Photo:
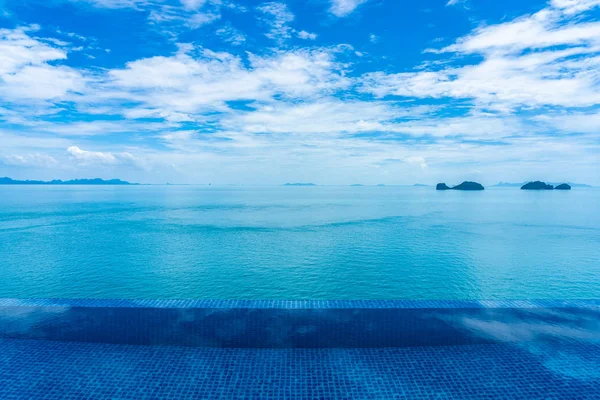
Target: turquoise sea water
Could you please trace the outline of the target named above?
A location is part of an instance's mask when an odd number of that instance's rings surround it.
[[[491,299],[600,298],[600,189],[575,189],[570,192],[529,192],[511,188],[492,188],[482,192],[437,192],[432,188],[402,187],[311,187],[93,186],[0,186],[0,297],[125,298],[300,299]]]

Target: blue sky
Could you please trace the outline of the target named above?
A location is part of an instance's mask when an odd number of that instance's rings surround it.
[[[468,179],[484,182],[541,180],[600,183],[600,0],[505,0],[429,0],[413,2],[382,0],[231,1],[227,0],[0,0],[0,176],[38,179],[91,177],[120,178],[142,182],[279,184],[290,181],[308,181],[323,184],[368,184],[455,183]]]

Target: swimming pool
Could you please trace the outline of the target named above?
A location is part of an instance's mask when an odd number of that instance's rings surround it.
[[[0,299],[0,389],[0,398],[72,399],[191,398],[237,399],[242,398],[278,399],[335,398],[391,399],[396,398],[446,398],[453,399],[512,398],[593,399],[600,393],[600,301],[320,301],[223,301],[39,300]]]

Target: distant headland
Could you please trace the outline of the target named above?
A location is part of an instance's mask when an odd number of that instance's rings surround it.
[[[283,185],[286,186],[317,186],[316,184],[312,183],[287,183]]]
[[[478,191],[485,190],[485,189],[480,183],[468,181],[465,181],[459,185],[452,187],[447,186],[445,183],[440,183],[436,185],[436,190],[441,191],[446,190],[450,190],[473,191]]]
[[[69,180],[65,181],[61,180],[43,181],[39,180],[16,180],[6,177],[0,177],[0,185],[140,185],[137,183],[132,183],[118,179],[103,180],[99,178],[87,179],[79,179]]]

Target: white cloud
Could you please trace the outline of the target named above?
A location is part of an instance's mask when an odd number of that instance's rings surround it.
[[[338,17],[343,17],[347,16],[353,12],[356,8],[363,4],[369,0],[331,0],[331,6],[329,10],[331,13]]]
[[[591,9],[595,7],[600,6],[600,0],[552,0],[551,5],[556,8],[562,10],[566,14],[575,14],[583,12]]]
[[[209,0],[203,4],[202,11],[196,8],[188,8],[183,6],[161,5],[155,5],[149,8],[148,20],[152,23],[158,25],[165,35],[173,36],[184,28],[189,28],[194,29],[213,23],[221,18],[221,3],[217,0]]]
[[[246,60],[228,53],[218,53],[203,49],[198,56],[193,56],[193,49],[184,46],[176,55],[169,57],[154,57],[140,60],[127,64],[127,68],[110,71],[111,81],[103,89],[110,93],[109,87],[113,87],[112,96],[144,103],[146,109],[157,109],[168,112],[191,113],[210,110],[227,111],[224,102],[237,100],[270,101],[276,95],[288,98],[299,98],[332,92],[348,86],[352,82],[344,76],[343,66],[335,62],[334,53],[324,50],[298,50],[276,53],[265,57],[249,54]]]
[[[221,18],[221,14],[217,12],[208,12],[204,13],[196,13],[190,16],[187,20],[187,25],[194,29],[204,25],[206,25],[218,20]]]
[[[72,146],[67,149],[69,155],[80,164],[85,165],[135,165],[139,162],[133,155],[127,152],[118,153],[87,151],[76,146]]]
[[[151,2],[148,0],[70,0],[76,2],[86,2],[100,8],[137,8],[138,6],[142,6],[146,5]]]
[[[85,85],[85,81],[79,72],[67,67],[59,67],[47,65],[40,66],[29,66],[25,67],[16,73],[3,75],[4,84],[0,86],[0,94],[4,97],[15,99],[31,99],[48,100],[60,98],[65,96],[70,92],[74,92],[82,89]]]
[[[44,154],[34,153],[33,154],[17,155],[19,154],[4,155],[0,155],[0,163],[10,166],[26,167],[45,168],[52,168],[57,166],[58,164],[57,160],[50,156]]]
[[[257,10],[263,14],[262,21],[270,27],[269,33],[264,34],[269,38],[277,41],[281,43],[284,39],[289,39],[294,31],[289,25],[295,18],[294,14],[290,12],[286,4],[284,3],[272,2],[268,2],[260,5]]]
[[[11,29],[0,29],[0,78],[0,97],[17,101],[26,99],[43,100],[49,100],[64,97],[69,93],[81,90],[84,86],[86,80],[79,71],[69,67],[49,64],[49,62],[65,60],[67,56],[66,51],[56,48],[40,40],[31,38],[28,33],[37,30],[36,26],[31,27]]]
[[[70,45],[70,43],[54,38],[41,38],[40,40],[49,42],[59,47],[65,47],[69,45]]]
[[[181,2],[184,6],[185,8],[190,9],[197,9],[201,8],[205,3],[206,5],[207,0],[181,0]]]
[[[222,121],[227,130],[239,130],[254,133],[318,133],[335,134],[364,132],[383,129],[383,122],[406,115],[413,110],[396,110],[385,103],[378,102],[342,101],[329,98],[310,103],[293,104],[281,103],[263,106],[252,112],[234,114]]]
[[[315,33],[310,33],[304,30],[297,32],[297,36],[302,39],[315,40],[317,39],[318,35]]]
[[[239,45],[243,44],[246,40],[246,36],[240,31],[228,23],[223,27],[216,30],[215,32],[217,36],[221,37],[222,40],[228,43],[235,45]]]
[[[369,37],[369,41],[372,43],[377,43],[379,41],[379,37],[378,36],[374,34],[370,34]]]
[[[221,6],[227,6],[231,8],[232,4],[221,0],[175,0],[171,1],[163,0],[69,0],[75,3],[85,4],[86,3],[98,8],[119,9],[127,8],[142,12],[147,13],[149,21],[154,24],[160,24],[160,31],[167,35],[172,35],[184,29],[190,28],[195,29],[213,22],[221,18]]]
[[[14,74],[23,68],[30,65],[45,65],[48,61],[63,60],[68,58],[64,50],[54,48],[37,40],[31,38],[27,33],[39,29],[37,26],[12,29],[0,29],[0,52],[2,56],[0,59],[0,74],[3,76],[7,74]]]
[[[534,117],[535,120],[550,130],[558,130],[564,133],[586,133],[594,135],[596,138],[600,138],[600,113],[597,109],[588,113],[580,112],[544,114]]]
[[[459,39],[456,43],[441,50],[442,52],[479,53],[489,53],[499,51],[510,53],[521,51],[525,49],[542,49],[560,45],[577,46],[597,46],[600,42],[600,22],[591,22],[587,23],[565,20],[565,16],[553,9],[544,9],[538,13],[501,24],[481,27],[465,37]]]
[[[406,163],[419,165],[422,169],[427,169],[428,167],[424,158],[419,156],[413,156],[409,157],[403,158]]]
[[[462,3],[466,2],[466,0],[449,0],[446,4],[446,6],[453,6]]]
[[[120,121],[116,122],[106,121],[101,121],[57,123],[33,123],[30,128],[40,132],[45,132],[67,137],[97,136],[102,135],[107,135],[117,133],[129,133],[136,132],[140,133],[147,132],[151,132],[172,127],[177,124],[166,122],[142,122]],[[147,118],[152,115],[146,115]]]
[[[460,38],[453,44],[435,52],[441,54],[451,53],[451,57],[443,68],[430,67],[418,72],[391,74],[376,72],[365,75],[363,90],[381,97],[388,95],[419,97],[472,99],[477,105],[508,113],[519,107],[540,107],[546,105],[569,107],[584,107],[600,104],[600,22],[583,22],[579,19],[571,19],[572,15],[565,16],[562,11],[549,7],[533,15],[522,17],[506,23],[481,27],[465,37]],[[461,60],[455,56],[478,54],[483,60],[470,65],[452,66]]]

